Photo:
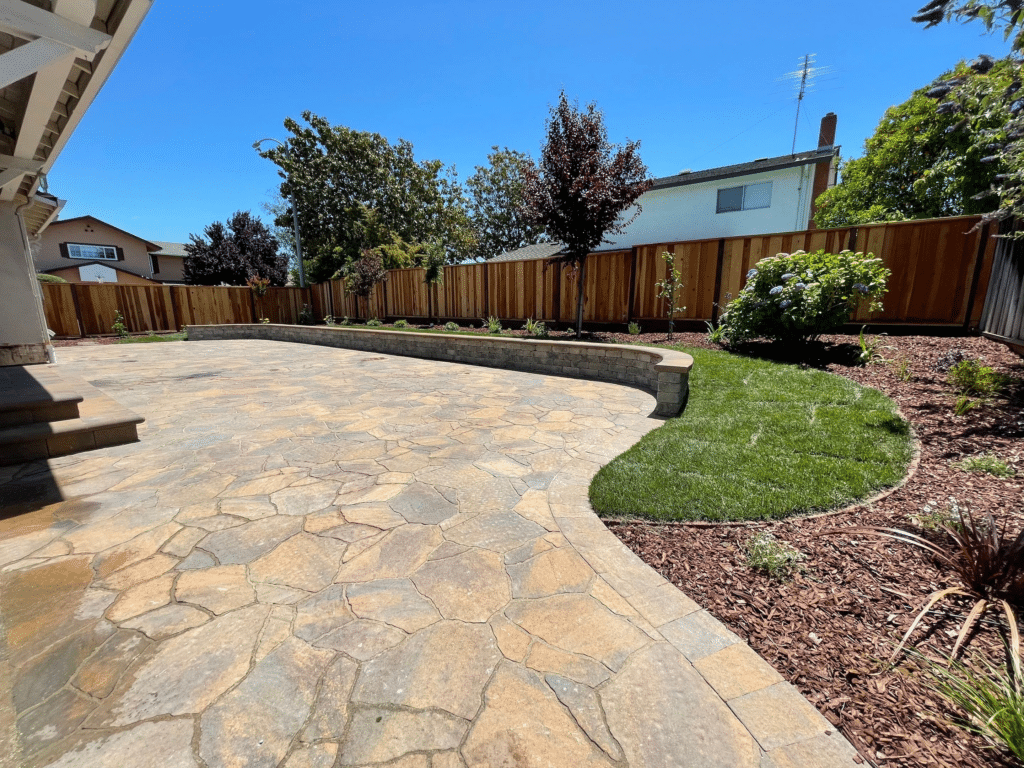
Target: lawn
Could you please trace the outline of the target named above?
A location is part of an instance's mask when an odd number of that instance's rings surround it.
[[[894,484],[904,477],[914,447],[907,423],[897,415],[894,401],[877,391],[822,371],[710,350],[674,347],[695,357],[688,404],[680,417],[672,419],[601,469],[591,485],[589,498],[600,515],[672,520],[733,521],[771,519],[836,508]]]

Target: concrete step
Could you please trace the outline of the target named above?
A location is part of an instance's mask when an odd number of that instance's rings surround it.
[[[50,422],[78,418],[79,406],[84,397],[51,366],[45,365],[0,367],[0,428],[25,424]]]
[[[62,377],[63,385],[76,393],[78,401],[74,403],[76,411],[74,417],[45,422],[34,422],[0,426],[0,465],[9,465],[37,459],[61,456],[94,449],[138,441],[137,425],[144,422],[144,418],[125,408],[96,388],[81,380]],[[0,401],[7,401],[6,393],[0,390]]]

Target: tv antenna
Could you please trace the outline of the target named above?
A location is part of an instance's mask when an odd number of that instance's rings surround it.
[[[823,74],[827,74],[832,71],[832,67],[822,67],[816,66],[816,54],[812,53],[803,55],[800,60],[800,68],[784,75],[782,79],[794,80],[797,92],[797,105],[791,154],[795,154],[795,150],[801,105],[805,96],[813,87],[815,78]]]

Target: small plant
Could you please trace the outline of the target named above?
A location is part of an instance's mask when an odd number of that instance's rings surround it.
[[[540,338],[548,338],[548,331],[544,322],[540,321],[536,321],[531,318],[528,318],[524,326],[524,330],[530,335]]]
[[[261,277],[257,274],[253,274],[247,279],[246,283],[252,292],[255,299],[256,309],[261,323],[270,322],[263,318],[263,298],[268,291],[270,284],[270,279]]]
[[[958,504],[955,498],[950,497],[950,504],[941,507],[930,501],[924,505],[920,513],[910,516],[911,521],[921,530],[931,532],[941,531],[946,527],[953,527],[957,525]]]
[[[961,724],[967,729],[1006,749],[1019,760],[1024,761],[1024,678],[1018,663],[1011,668],[998,668],[985,661],[977,665],[984,668],[976,672],[964,664],[952,661],[948,667],[928,660],[928,666],[935,683],[933,687],[963,712],[965,717]]]
[[[873,311],[879,311],[890,273],[874,255],[844,251],[835,255],[822,250],[813,253],[797,252],[765,258],[747,273],[747,282],[738,296],[729,303],[720,320],[725,336],[731,344],[739,344],[760,337],[778,341],[807,341],[838,330],[863,301]]]
[[[710,321],[706,321],[706,326],[708,330],[708,338],[711,343],[719,344],[723,344],[726,342],[725,331],[721,324],[716,325]]]
[[[490,315],[484,322],[483,327],[487,328],[488,332],[494,334],[498,334],[502,332],[502,327],[499,318]]]
[[[383,322],[377,318],[370,318],[366,323],[366,327],[383,327]]]
[[[120,311],[115,311],[115,317],[114,322],[111,328],[112,332],[119,338],[129,338],[129,333],[123,317]]]
[[[749,567],[764,572],[772,578],[780,580],[787,580],[793,576],[795,572],[803,570],[803,562],[807,557],[786,542],[780,542],[771,532],[760,532],[752,536],[745,542],[746,562]]]
[[[937,371],[944,373],[948,372],[954,365],[970,359],[969,355],[963,350],[955,347],[950,349],[938,358],[935,367]]]
[[[344,316],[339,324],[340,326],[347,327],[351,325],[352,324],[350,319],[348,316]]]
[[[1009,625],[1010,651],[1016,665],[1020,660],[1020,638],[1015,607],[1024,606],[1024,530],[1012,537],[1005,528],[1000,529],[991,515],[976,521],[972,514],[952,500],[952,513],[958,518],[955,524],[941,525],[940,530],[946,534],[945,541],[937,543],[918,534],[904,530],[879,527],[848,528],[826,533],[859,533],[885,537],[919,548],[931,556],[935,562],[960,580],[961,585],[937,590],[931,594],[905,634],[892,656],[894,660],[933,606],[946,597],[961,596],[974,599],[975,603],[963,622],[951,655],[955,656],[973,628],[989,607],[1001,607]]]
[[[1006,385],[1006,378],[988,366],[982,366],[978,361],[971,359],[966,359],[952,366],[947,372],[947,381],[957,394],[974,397],[986,400],[998,394]]]
[[[335,318],[329,314],[324,317],[324,323],[329,327],[334,327],[336,324]]]
[[[685,311],[686,307],[678,304],[684,285],[680,271],[676,268],[675,261],[676,255],[667,251],[662,253],[662,257],[666,262],[668,270],[668,276],[664,279],[656,282],[657,296],[665,301],[669,320],[668,327],[668,340],[671,341],[674,330],[674,323],[676,315],[681,311]]]
[[[897,360],[892,361],[893,373],[896,378],[902,382],[908,382],[913,377],[908,358],[902,357]]]
[[[395,321],[393,325],[394,328],[403,329],[409,328],[409,323],[404,319],[400,319]]]
[[[954,404],[954,415],[959,416],[963,416],[981,405],[980,401],[974,400],[965,395],[959,395]]]
[[[639,324],[635,321],[628,324],[628,333],[635,336],[641,334],[641,328]]]
[[[270,323],[270,319],[265,317],[261,317],[259,321],[261,324],[268,324]]]
[[[1001,478],[1007,478],[1012,477],[1016,474],[1014,469],[1010,465],[1003,461],[993,454],[982,454],[975,456],[965,458],[954,466],[964,471],[986,473]]]
[[[455,332],[460,330],[459,325],[452,321],[449,321],[443,326],[443,330],[447,332]]]
[[[881,352],[882,347],[880,335],[874,337],[874,339],[870,339],[866,336],[865,332],[867,325],[860,328],[859,341],[860,352],[858,356],[858,362],[862,365],[867,365],[879,361],[884,362]]]
[[[298,324],[308,326],[316,325],[315,317],[311,305],[308,304],[304,304],[299,314],[298,320]]]

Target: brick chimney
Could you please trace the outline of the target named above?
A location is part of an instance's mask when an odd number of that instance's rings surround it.
[[[812,191],[810,217],[808,224],[808,229],[817,229],[814,219],[816,208],[815,201],[821,193],[834,184],[835,176],[832,164],[834,153],[827,158],[816,164]],[[818,150],[834,147],[837,122],[837,114],[830,112],[821,119],[818,144]]]

